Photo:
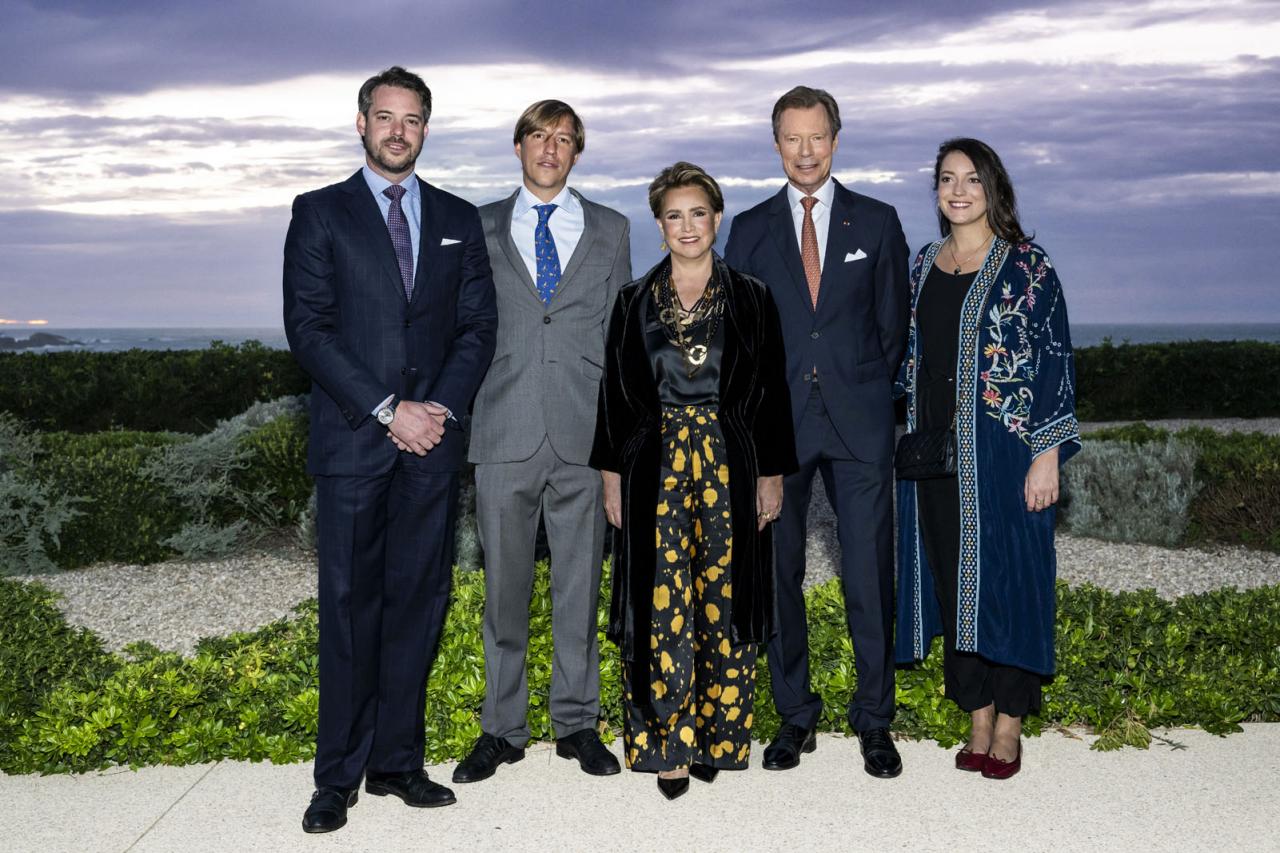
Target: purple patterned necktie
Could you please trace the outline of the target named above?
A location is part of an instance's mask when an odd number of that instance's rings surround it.
[[[401,206],[401,200],[407,191],[402,185],[394,184],[383,190],[383,194],[391,200],[387,218],[387,224],[401,274],[406,301],[412,298],[414,269],[411,234],[408,223]]]

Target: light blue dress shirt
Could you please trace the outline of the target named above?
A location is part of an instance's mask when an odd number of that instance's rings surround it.
[[[415,171],[410,173],[400,184],[407,190],[401,200],[401,206],[409,227],[415,270],[419,256],[421,225],[421,194]],[[393,183],[375,172],[366,164],[362,169],[363,176],[378,205],[385,223],[388,217],[391,200],[383,191]]]
[[[567,267],[584,231],[585,225],[582,205],[566,186],[549,202],[558,206],[547,221],[554,242],[562,273]],[[522,184],[513,209],[510,235],[524,262],[531,278],[537,282],[537,265],[534,234],[539,219],[535,206],[545,204]]]

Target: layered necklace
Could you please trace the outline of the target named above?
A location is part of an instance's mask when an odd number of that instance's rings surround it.
[[[706,361],[723,311],[723,301],[720,288],[714,270],[701,295],[692,307],[686,309],[681,303],[671,279],[670,267],[666,267],[653,283],[652,291],[658,310],[658,316],[669,342],[681,351],[688,377],[692,379]],[[700,343],[696,342],[693,327],[704,322],[704,340]]]

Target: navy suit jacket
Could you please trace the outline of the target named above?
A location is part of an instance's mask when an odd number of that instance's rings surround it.
[[[401,400],[434,401],[450,409],[458,419],[464,418],[495,350],[497,318],[493,283],[480,219],[476,207],[417,178],[421,192],[420,244],[412,299],[407,301],[388,228],[360,170],[348,180],[296,197],[284,250],[284,327],[295,358],[312,379],[308,473],[316,475],[373,476],[390,470],[400,454],[370,412],[392,392]],[[406,453],[401,460],[424,471],[456,471],[463,462],[463,432],[454,421],[441,442],[424,457]]]
[[[733,218],[724,257],[729,266],[763,280],[769,288],[779,311],[786,351],[786,371],[796,430],[809,393],[809,380],[815,366],[831,421],[850,453],[866,462],[882,460],[892,454],[894,421],[890,386],[905,351],[909,312],[908,248],[894,207],[846,189],[836,181],[817,308],[812,306],[785,186],[774,196]]]

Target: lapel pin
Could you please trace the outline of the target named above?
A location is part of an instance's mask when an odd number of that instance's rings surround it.
[[[850,224],[849,220],[843,220],[842,223],[843,226],[848,227]]]

